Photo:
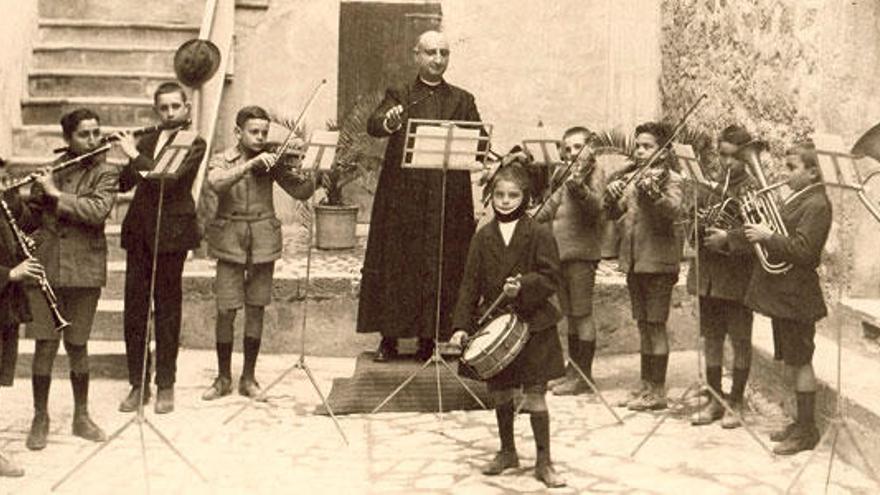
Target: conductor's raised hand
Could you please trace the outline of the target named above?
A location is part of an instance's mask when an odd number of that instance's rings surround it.
[[[402,117],[404,110],[403,105],[396,105],[388,110],[385,115],[385,127],[389,130],[394,131],[402,126]]]
[[[706,228],[706,234],[703,241],[706,246],[707,247],[715,251],[723,251],[727,244],[727,234],[724,230],[712,227]]]

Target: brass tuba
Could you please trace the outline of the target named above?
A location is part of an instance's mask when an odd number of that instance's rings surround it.
[[[764,224],[770,227],[774,232],[787,236],[787,231],[777,207],[775,199],[772,194],[773,190],[784,184],[782,182],[768,186],[760,159],[760,153],[765,147],[764,143],[753,140],[739,148],[735,156],[748,165],[751,174],[759,185],[758,191],[748,191],[743,199],[741,197],[740,211],[746,223]],[[781,274],[790,270],[792,266],[789,262],[770,260],[769,255],[765,247],[759,243],[755,243],[754,248],[763,269],[772,274]]]

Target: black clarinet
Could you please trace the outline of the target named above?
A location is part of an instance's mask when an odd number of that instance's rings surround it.
[[[21,250],[24,257],[30,259],[34,258],[32,253],[35,248],[35,244],[32,238],[25,234],[16,221],[8,205],[4,199],[0,196],[0,206],[18,245]],[[57,297],[50,285],[44,272],[38,281],[39,288],[45,299],[49,307],[52,316],[56,331],[61,331],[71,324],[65,320],[58,307]]]

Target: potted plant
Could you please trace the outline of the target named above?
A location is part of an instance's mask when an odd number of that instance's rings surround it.
[[[369,136],[366,131],[367,119],[382,99],[382,94],[378,92],[359,98],[352,109],[339,124],[328,122],[327,129],[339,131],[339,138],[335,161],[330,170],[321,174],[318,179],[318,185],[324,192],[315,209],[315,218],[316,246],[321,249],[347,249],[357,246],[356,230],[359,211],[368,217],[379,169],[383,160],[384,148],[384,141]]]

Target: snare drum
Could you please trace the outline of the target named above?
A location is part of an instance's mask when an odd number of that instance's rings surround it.
[[[485,380],[498,374],[511,363],[522,350],[529,337],[528,325],[514,314],[510,313],[495,318],[482,327],[468,342],[467,346],[462,353],[462,361],[473,369],[480,378]]]

